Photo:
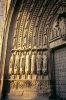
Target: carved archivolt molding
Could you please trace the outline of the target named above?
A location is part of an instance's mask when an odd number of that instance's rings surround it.
[[[43,46],[47,45],[47,33],[48,35],[50,31],[50,37],[49,35],[50,40],[53,38],[55,38],[59,36],[60,34],[60,28],[55,26],[54,25],[56,24],[55,19],[59,14],[65,12],[65,6],[64,2],[63,2],[59,0],[56,3],[56,0],[50,1],[49,2],[50,4],[47,4],[47,2],[48,1],[39,0],[38,2],[35,0],[36,1],[30,0],[32,1],[27,0],[27,3],[26,1],[21,3],[23,4],[20,5],[24,5],[20,7],[20,10],[18,12],[17,20],[15,24],[15,27],[13,39],[13,49],[24,49],[28,48],[32,49],[33,48],[38,48],[36,47],[40,48],[45,47]],[[48,5],[46,9],[45,7],[45,2],[47,5]],[[24,4],[25,2],[26,2],[26,4]],[[48,29],[47,27],[48,24]],[[55,27],[52,27],[53,26]]]

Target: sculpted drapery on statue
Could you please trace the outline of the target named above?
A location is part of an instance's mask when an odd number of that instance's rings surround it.
[[[30,69],[31,65],[30,67],[31,60],[30,62],[30,56],[29,52],[27,52],[26,57],[25,68],[25,72],[26,74],[30,74]]]
[[[53,25],[53,27],[51,31],[50,40],[58,37],[61,35],[61,29],[60,29],[58,21],[55,21]]]
[[[22,67],[23,61],[23,52],[20,59],[20,74],[22,74],[23,68],[22,69],[23,65]]]
[[[25,74],[25,57],[23,53],[22,54],[20,60],[20,75]]]
[[[47,55],[45,54],[43,54],[43,66],[42,70],[43,74],[47,71]]]
[[[35,74],[36,68],[36,55],[33,51],[31,58],[31,74]]]
[[[61,38],[64,40],[66,40],[66,12],[65,12],[61,14],[60,14],[58,18],[59,22],[59,24],[61,31]]]
[[[20,57],[19,52],[16,52],[15,60],[14,69],[14,74],[18,74],[19,72],[19,67]]]
[[[12,75],[13,74],[14,64],[14,55],[13,52],[10,58],[9,69],[9,75]]]
[[[61,33],[60,27],[59,26],[59,22],[57,21],[56,20],[53,31],[55,35],[55,37],[58,37]]]
[[[38,52],[36,57],[37,69],[37,74],[40,74],[40,72],[42,68],[41,69],[42,65],[42,54],[39,53],[41,52]]]

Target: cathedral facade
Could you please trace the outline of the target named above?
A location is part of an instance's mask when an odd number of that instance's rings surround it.
[[[46,93],[48,97],[50,96],[54,98],[58,97],[64,99],[66,99],[66,1],[64,0],[20,0],[12,0],[8,9],[6,18],[5,20],[3,36],[2,51],[1,59],[2,73],[1,78],[2,76],[1,85],[1,91],[2,99],[8,97],[9,99],[10,100],[11,97],[15,97],[19,98],[17,99],[22,98],[22,100],[27,98],[33,100],[39,96],[44,96]]]

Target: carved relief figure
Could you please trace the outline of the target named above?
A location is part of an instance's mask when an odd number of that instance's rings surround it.
[[[11,75],[13,73],[14,63],[14,56],[13,52],[10,59],[9,68],[9,74]]]
[[[64,39],[66,39],[66,17],[64,17],[63,13],[61,18],[60,16],[59,23],[59,24],[61,31],[61,37]]]
[[[20,59],[20,74],[22,74],[22,64],[23,56],[23,52]]]
[[[42,65],[41,67],[42,63],[42,56],[39,51],[37,54],[36,62],[37,64],[37,74],[40,74],[41,69]]]
[[[34,52],[33,51],[31,58],[31,74],[33,74],[35,72],[36,68],[36,56]]]
[[[43,66],[42,70],[43,74],[47,71],[47,55],[45,54],[43,54]]]
[[[56,26],[57,24],[57,22],[55,22],[53,26],[53,31],[54,37],[53,38],[57,37],[57,31],[58,31]]]
[[[27,75],[30,71],[30,57],[29,52],[27,52],[26,59],[25,70],[25,71]]]
[[[61,28],[60,30],[58,19],[57,21],[55,21],[51,32],[50,39],[56,38],[56,37],[60,36],[61,32]]]
[[[24,74],[25,66],[25,57],[23,53],[22,54],[20,60],[20,74]]]
[[[14,74],[18,74],[19,70],[19,65],[20,59],[19,52],[17,52],[15,58],[14,70]]]

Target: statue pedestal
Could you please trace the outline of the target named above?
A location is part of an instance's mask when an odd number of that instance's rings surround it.
[[[11,75],[10,78],[11,80],[14,79],[14,75]]]
[[[16,78],[19,79],[19,75],[18,74]]]
[[[17,74],[17,69],[15,67],[14,72],[14,74]]]
[[[42,80],[42,75],[38,75],[37,78],[38,80]]]
[[[25,79],[25,75],[23,75],[22,74],[21,79]]]
[[[9,74],[12,74],[12,68],[9,68]]]
[[[19,75],[15,75],[15,79],[19,79]]]
[[[32,80],[36,80],[37,79],[37,75],[32,75]]]
[[[30,80],[31,79],[31,75],[28,75],[28,79]]]

